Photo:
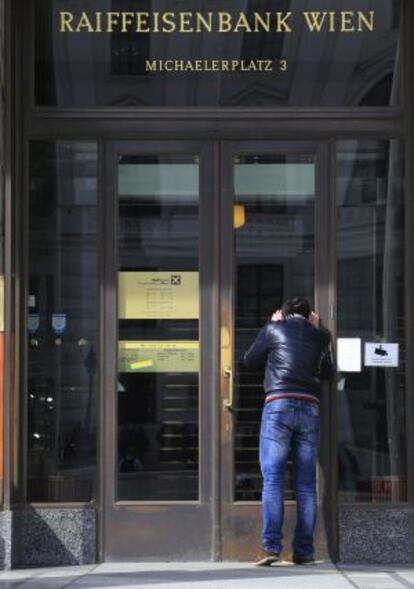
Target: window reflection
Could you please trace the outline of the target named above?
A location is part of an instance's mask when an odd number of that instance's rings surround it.
[[[361,372],[343,372],[339,374],[338,390],[339,446],[339,479],[340,499],[346,501],[406,501],[405,364],[404,257],[404,162],[402,141],[346,141],[338,144],[338,337],[359,337],[363,346],[367,342],[400,344],[398,367],[370,367],[364,354]]]
[[[246,370],[243,365],[243,356],[262,326],[285,299],[300,295],[312,301],[314,297],[314,221],[315,167],[312,156],[243,155],[234,157],[235,214],[234,219],[234,235],[236,288],[235,345],[235,374],[236,408],[234,412],[235,496],[236,501],[252,501],[261,499],[262,481],[258,460],[260,418],[264,400],[263,383],[263,372],[254,372]],[[287,472],[286,500],[294,499],[291,464],[289,460]]]
[[[27,497],[29,501],[89,501],[94,497],[96,457],[97,291],[97,154],[96,145],[81,142],[31,142],[30,156],[29,233],[29,295],[27,317],[29,347],[28,356],[28,454]]]
[[[118,301],[119,316],[118,403],[118,466],[117,495],[119,500],[198,500],[199,403],[198,284],[198,207],[199,173],[197,156],[168,156],[122,155],[118,168],[119,230],[119,278]]]
[[[251,20],[253,13],[292,12],[292,32],[235,32],[164,33],[160,32],[138,33],[134,31],[122,32],[116,26],[113,33],[61,33],[58,29],[59,10],[70,9],[77,17],[85,8],[91,16],[97,12],[118,11],[193,12],[195,4],[189,0],[185,0],[172,8],[170,0],[159,0],[156,6],[142,0],[137,4],[130,0],[92,0],[82,7],[72,4],[63,8],[61,0],[42,0],[34,11],[35,43],[35,93],[37,106],[81,107],[96,106],[238,106],[243,107],[266,106],[386,106],[399,104],[398,48],[400,29],[399,1],[383,0],[374,4],[371,0],[358,0],[357,10],[367,14],[375,8],[375,27],[373,32],[329,33],[323,27],[320,33],[310,32],[303,17],[304,9],[308,12],[326,10],[326,5],[318,0],[309,0],[306,5],[295,0],[234,0],[230,3],[220,0],[199,0],[196,10],[201,13],[228,11],[234,16],[243,11]],[[272,60],[272,71],[146,71],[145,60],[246,60]],[[342,11],[344,7],[342,0],[331,0],[328,11]],[[286,71],[279,71],[279,59],[286,60]]]
[[[148,73],[145,68],[145,60],[150,57],[150,52],[149,47],[150,39],[150,35],[137,35],[133,30],[126,33],[118,30],[112,35],[111,42],[111,74],[114,76],[134,76],[147,75]],[[112,0],[110,9],[115,12],[120,11],[124,11],[132,13],[136,10],[137,4],[136,0]],[[140,0],[139,7],[139,11],[150,11],[150,6],[149,0]]]

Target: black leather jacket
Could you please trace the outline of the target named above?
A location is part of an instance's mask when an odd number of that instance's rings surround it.
[[[333,375],[334,369],[330,348],[331,335],[325,328],[317,328],[301,316],[291,316],[281,322],[269,321],[261,330],[252,345],[244,356],[245,366],[250,369],[258,369],[265,364],[265,371],[264,388],[266,394],[271,391],[285,393],[294,392],[311,393],[319,398],[321,379],[329,378]]]

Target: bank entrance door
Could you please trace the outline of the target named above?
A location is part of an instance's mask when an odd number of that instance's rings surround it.
[[[105,386],[103,448],[104,510],[102,532],[103,557],[108,560],[208,560],[213,559],[252,560],[260,541],[261,516],[260,511],[261,478],[258,463],[258,435],[263,398],[262,373],[244,370],[242,356],[263,324],[286,297],[306,296],[326,320],[329,307],[329,204],[326,190],[328,174],[324,146],[317,143],[256,141],[252,142],[155,142],[115,143],[108,145],[105,220],[106,243],[104,313]],[[286,531],[291,532],[295,507],[291,471],[288,467],[286,486]],[[320,513],[317,540],[319,554],[326,557],[325,520]],[[324,478],[320,469],[320,505]]]

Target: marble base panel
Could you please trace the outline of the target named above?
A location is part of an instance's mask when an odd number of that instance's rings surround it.
[[[67,508],[49,508],[25,509],[12,512],[0,512],[0,568],[44,566],[83,565],[96,563],[96,511],[92,508]],[[382,506],[377,508],[362,507],[341,507],[338,512],[339,536],[339,552],[340,562],[347,563],[402,564],[414,564],[414,509]]]
[[[13,512],[12,537],[12,567],[80,565],[96,563],[96,514],[93,508],[33,508]]]
[[[0,514],[0,570],[6,570],[11,568],[11,539],[12,517],[12,513],[9,511],[1,511]]]
[[[374,508],[369,506],[357,508],[340,507],[338,515],[339,522],[339,552],[340,562],[347,563],[409,564],[414,564],[414,509],[382,506]]]

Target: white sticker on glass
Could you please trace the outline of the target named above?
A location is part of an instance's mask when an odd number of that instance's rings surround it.
[[[337,369],[341,372],[361,372],[362,367],[361,338],[338,338],[337,343]]]
[[[365,345],[365,349],[364,362],[365,366],[390,367],[399,367],[399,344],[395,343],[389,343],[367,342]]]

